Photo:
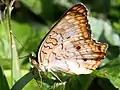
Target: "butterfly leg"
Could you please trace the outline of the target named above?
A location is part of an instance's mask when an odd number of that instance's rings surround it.
[[[42,89],[42,76],[41,76],[41,71],[39,70],[39,66],[38,63],[36,62],[36,58],[32,56],[29,57],[29,60],[31,64],[37,69],[38,72],[38,75],[39,75],[39,81],[38,78],[35,78],[38,85]],[[40,81],[40,82],[39,82]]]
[[[63,83],[57,75],[51,70],[48,71],[55,76],[61,83]]]

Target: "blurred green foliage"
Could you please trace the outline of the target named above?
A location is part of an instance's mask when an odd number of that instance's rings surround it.
[[[12,86],[11,81],[11,68],[12,68],[10,56],[10,43],[8,27],[6,21],[6,19],[2,19],[4,16],[3,12],[6,6],[4,0],[0,0],[0,21],[1,19],[0,27],[0,66],[2,69],[0,68],[0,90],[9,90],[9,86],[13,90],[21,90],[23,87],[23,90],[34,90],[34,89],[38,90],[42,89],[43,90],[64,90],[62,89],[69,90],[116,90],[120,89],[120,0],[20,0],[16,0],[16,1],[13,6],[14,8],[12,11],[11,18],[11,22],[15,43],[17,49],[16,54],[18,54],[19,62],[21,70],[21,74],[21,78]],[[30,66],[28,58],[29,58],[28,55],[32,52],[38,53],[37,52],[38,48],[41,41],[46,34],[50,29],[50,28],[60,17],[65,11],[74,5],[79,3],[81,2],[85,4],[89,11],[89,22],[91,26],[92,34],[93,38],[96,40],[107,43],[109,45],[107,53],[105,58],[102,63],[100,67],[91,74],[89,75],[71,76],[63,77],[59,74],[61,80],[66,80],[66,83],[59,83],[59,81],[52,81],[45,77],[45,75],[42,75],[43,78],[42,83],[42,87],[38,87],[38,84],[41,85],[41,81],[40,79],[36,82],[34,78],[38,77],[39,75],[38,76],[34,75],[32,71],[29,72]],[[20,72],[16,72],[16,73],[20,73]],[[26,56],[28,57],[23,57]]]

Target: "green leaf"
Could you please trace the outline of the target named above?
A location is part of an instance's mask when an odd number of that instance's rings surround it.
[[[32,11],[37,14],[40,14],[42,10],[42,5],[41,0],[21,0],[21,2],[25,4],[25,5],[31,9],[31,11]]]
[[[28,73],[18,80],[13,86],[11,90],[22,90],[25,85],[33,79],[33,75],[32,72],[30,72]]]
[[[118,59],[115,59],[111,61],[103,67],[98,70],[97,70],[94,72],[93,73],[98,76],[100,77],[107,78],[111,81],[111,82],[116,88],[120,88],[120,58],[116,58]]]
[[[46,26],[39,24],[36,23],[31,25],[32,24],[23,23],[19,23],[12,20],[11,21],[13,33],[14,38],[17,49],[16,54],[16,56],[18,52],[19,56],[18,57],[28,56],[31,53],[29,52],[37,51],[37,50],[39,46],[40,42],[45,35],[48,31],[48,28]],[[1,61],[0,65],[4,65],[4,68],[9,68],[11,67],[10,63],[11,65],[10,58],[11,60],[10,55],[10,46],[8,37],[9,35],[7,28],[6,21],[3,21],[5,22],[1,24],[0,27],[0,51],[1,49],[0,56],[0,61]],[[21,62],[19,63],[23,62],[23,59],[18,60]],[[16,59],[17,61],[17,58]]]
[[[120,35],[120,22],[113,22],[113,26],[115,27],[115,31]]]
[[[5,60],[5,59],[9,60],[10,58],[10,50],[9,37],[9,33],[7,28],[7,24],[6,21],[2,22],[1,20],[0,29],[0,51],[1,49],[0,56],[0,61],[1,61],[0,65],[2,65],[2,60],[3,62],[2,58],[3,59]]]
[[[102,37],[102,41],[107,42],[112,45],[120,46],[120,39],[118,34],[114,32],[110,24],[108,24],[110,23],[101,19],[97,19],[93,17],[89,17],[89,21],[91,26],[92,34],[93,37],[97,40],[101,39]]]
[[[113,86],[109,80],[110,79],[102,78],[98,78],[97,81],[98,79],[98,83],[102,88],[104,90],[119,90]]]
[[[42,17],[42,19],[46,21],[48,25],[50,25],[61,17],[62,13],[64,13],[67,9],[67,8],[72,6],[74,4],[72,3],[71,3],[67,0],[21,0],[21,2],[27,6],[30,10],[32,12],[38,16],[38,17]],[[48,4],[49,2],[49,6]]]
[[[53,83],[55,84],[51,86],[48,90],[65,90],[65,82],[61,83]]]
[[[39,46],[40,42],[48,31],[48,28],[45,26],[40,24],[36,24],[36,23],[31,25],[31,24],[20,23],[12,21],[13,31],[13,33],[16,38],[16,42],[18,49],[19,57],[27,56],[31,53],[29,52],[37,51],[37,50]]]
[[[94,77],[93,77],[89,75],[80,75],[78,76],[74,76],[67,82],[66,83],[65,90],[88,90],[88,88],[90,85]]]
[[[89,18],[89,23],[91,27],[92,35],[94,39],[95,37],[95,40],[99,40],[100,36],[103,32],[103,25],[104,21],[101,19],[97,19],[93,17],[89,17],[88,20]]]
[[[4,22],[1,21],[1,32],[0,36],[1,42],[0,41],[1,46],[0,44],[1,51],[2,50],[0,54],[0,58],[3,60],[9,60],[7,59],[11,60],[12,64],[12,68],[11,72],[12,72],[13,83],[16,81],[18,81],[16,80],[20,78],[20,66],[18,60],[18,54],[14,40],[14,37],[12,36],[11,35],[12,39],[9,38],[9,30],[6,28],[8,28],[7,25],[7,20],[4,20]],[[11,42],[12,45],[10,45]]]
[[[111,60],[118,57],[120,54],[119,47],[120,49],[120,47],[116,46],[111,46],[109,45],[107,52],[107,53],[106,57]]]
[[[110,24],[106,22],[104,24],[104,31],[105,33],[104,34],[106,38],[109,42],[109,43],[113,45],[120,46],[120,39],[118,34],[114,32]]]
[[[19,59],[17,50],[16,46],[13,35],[11,35],[12,39],[10,40],[13,40],[9,42],[12,42],[11,48],[12,52],[11,50],[11,55],[12,59],[11,57],[12,61],[11,60],[12,64],[12,71],[11,69],[12,75],[12,82],[13,84],[19,79],[21,74],[20,73],[20,65],[19,61],[18,57]],[[16,74],[16,72],[17,72],[17,73]]]
[[[1,66],[0,69],[0,90],[10,90],[9,87],[8,83],[7,82],[6,78],[3,72]]]

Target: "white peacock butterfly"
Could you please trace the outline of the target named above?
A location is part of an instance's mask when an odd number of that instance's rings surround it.
[[[82,4],[77,4],[68,10],[60,19],[52,28],[46,36],[42,43],[41,44],[38,51],[38,57],[37,55],[38,62],[34,61],[36,60],[31,60],[31,62],[41,73],[41,71],[45,72],[46,71],[58,72],[62,72],[72,74],[78,74],[76,75],[83,74],[89,74],[98,67],[101,61],[106,53],[107,48],[107,44],[99,42],[97,42],[91,38],[90,28],[88,22],[87,15],[87,11],[84,5]]]

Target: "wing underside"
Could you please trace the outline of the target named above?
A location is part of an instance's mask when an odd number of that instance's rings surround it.
[[[38,61],[41,66],[41,64],[44,65],[46,68],[47,66],[50,68],[54,71],[60,70],[61,71],[70,73],[74,73],[79,74],[83,72],[84,71],[78,72],[78,70],[88,70],[97,68],[100,63],[100,60],[104,57],[106,50],[107,46],[106,44],[97,42],[91,38],[91,33],[90,26],[88,23],[87,15],[87,11],[84,5],[80,4],[74,6],[66,12],[50,31],[47,35],[40,47],[38,54]],[[74,69],[72,68],[75,67]]]

